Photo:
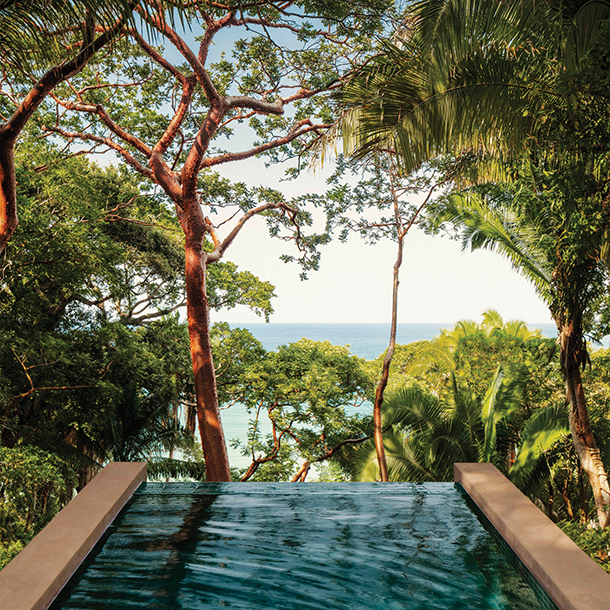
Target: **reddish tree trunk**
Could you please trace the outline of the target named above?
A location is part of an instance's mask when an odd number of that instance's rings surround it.
[[[610,488],[607,475],[593,433],[589,419],[585,394],[580,371],[580,367],[585,357],[585,348],[580,329],[572,323],[561,325],[560,329],[561,360],[563,373],[566,383],[567,398],[570,405],[570,427],[574,446],[580,463],[583,469],[587,474],[592,488],[600,526],[604,528],[610,526]]]
[[[230,481],[231,477],[227,449],[221,422],[209,331],[209,305],[206,292],[206,258],[202,248],[204,232],[204,220],[196,216],[187,220],[185,234],[187,316],[190,341],[190,347],[193,366],[198,422],[206,466],[206,480],[211,481]],[[201,214],[198,203],[193,207]]]
[[[0,142],[0,253],[3,252],[18,225],[18,221],[16,205],[16,183],[13,150],[14,142],[1,137]]]

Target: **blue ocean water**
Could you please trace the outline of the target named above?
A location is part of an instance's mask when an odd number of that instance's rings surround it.
[[[349,345],[352,353],[368,360],[375,358],[387,349],[390,333],[390,324],[380,323],[375,324],[369,323],[321,324],[308,323],[247,323],[245,324],[231,324],[232,327],[247,328],[262,344],[267,351],[274,350],[279,346],[297,341],[303,337],[318,341],[328,341],[336,345]],[[422,340],[430,340],[439,335],[442,329],[455,327],[453,323],[403,323],[397,325],[397,344],[405,344]],[[530,329],[540,329],[543,335],[552,338],[557,337],[556,326],[550,322],[543,324],[529,324]]]

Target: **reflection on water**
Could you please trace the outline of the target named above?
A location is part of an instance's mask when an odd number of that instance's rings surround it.
[[[468,506],[462,494],[451,484],[252,484],[147,484],[141,487],[103,545],[52,607],[56,610],[114,610],[130,608],[169,610],[199,610],[228,607],[255,610],[346,609],[379,610],[546,610],[552,607],[547,601],[539,602]]]

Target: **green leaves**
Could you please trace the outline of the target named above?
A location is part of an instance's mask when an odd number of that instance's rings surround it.
[[[252,418],[248,441],[241,444],[244,455],[250,455],[254,461],[259,460],[261,465],[256,472],[255,480],[290,480],[296,471],[298,462],[308,461],[312,463],[326,455],[344,440],[365,436],[366,420],[351,411],[371,395],[372,386],[359,358],[351,355],[346,347],[333,346],[329,342],[302,340],[282,347],[251,363],[243,375],[244,392],[241,398]]]
[[[71,485],[75,484],[74,472],[56,456],[36,448],[23,446],[12,448],[0,446],[0,569],[18,553],[23,547],[71,498]]]
[[[509,471],[510,478],[520,487],[525,486],[535,470],[538,462],[548,450],[560,440],[570,433],[567,408],[563,405],[558,406],[551,406],[538,410],[528,421],[522,433],[519,448],[516,459]]]
[[[541,338],[537,331],[531,331],[519,321],[504,322],[497,312],[487,311],[482,325],[468,320],[458,322],[453,329],[443,330],[441,336],[414,349],[407,365],[403,370],[391,372],[390,381],[394,384],[403,383],[402,389],[390,393],[383,405],[384,444],[386,448],[391,480],[452,480],[454,461],[490,461],[505,471],[528,418],[542,406],[563,399],[562,379],[557,367],[549,364],[549,353],[554,341]],[[378,476],[375,449],[368,440],[355,455],[357,476],[364,480],[376,480]],[[525,456],[529,451],[529,433],[523,436]]]
[[[590,109],[595,105],[597,113],[609,111],[604,92],[586,85],[592,72],[600,74],[595,65],[610,7],[607,2],[582,3],[566,6],[553,3],[517,2],[490,3],[478,0],[434,0],[417,2],[410,15],[414,25],[409,37],[398,46],[387,46],[381,54],[359,71],[344,89],[342,99],[348,109],[343,131],[348,143],[361,153],[384,142],[395,143],[401,151],[406,169],[410,171],[439,154],[478,150],[497,156],[514,159],[534,153],[556,164],[562,151],[577,150],[579,155],[590,156],[592,148],[574,140],[574,134],[590,131],[597,122]]]

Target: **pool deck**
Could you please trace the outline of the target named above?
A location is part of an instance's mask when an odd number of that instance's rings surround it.
[[[470,497],[551,597],[560,610],[610,610],[610,576],[592,560],[491,464],[455,464],[455,481],[461,484]],[[146,480],[146,465],[142,463],[111,463],[86,486],[0,573],[0,610],[46,610],[142,482]]]
[[[110,463],[0,572],[0,610],[46,610],[141,483],[146,480],[146,463]]]
[[[462,485],[468,494],[545,590],[560,610],[610,610],[610,576],[586,554],[505,477],[491,464],[464,463],[454,465],[454,480]]]

